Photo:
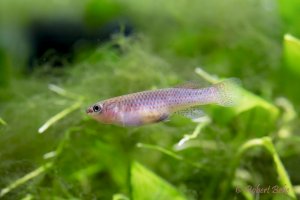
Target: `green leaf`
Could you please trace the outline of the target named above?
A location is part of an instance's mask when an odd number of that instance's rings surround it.
[[[7,124],[1,117],[0,120],[0,125],[7,125]]]
[[[296,38],[289,34],[286,34],[284,37],[284,56],[285,60],[286,68],[290,70],[290,72],[294,73],[298,76],[300,76],[300,60],[299,62],[300,56],[300,40]]]
[[[132,199],[135,200],[141,200],[139,199],[148,200],[164,200],[168,199],[177,200],[185,200],[186,198],[175,188],[167,182],[152,172],[147,169],[143,166],[137,162],[133,162],[131,168],[131,176],[130,178],[132,190]]]
[[[300,75],[300,40],[289,34],[285,34],[283,43],[284,47],[284,53],[283,57],[284,59],[284,63],[282,66],[280,75],[281,82],[280,86],[287,96],[292,102],[299,102],[300,98],[298,94],[298,86]]]

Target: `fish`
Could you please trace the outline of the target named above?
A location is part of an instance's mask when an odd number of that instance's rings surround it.
[[[185,84],[185,85],[168,88],[143,91],[124,95],[97,102],[86,109],[86,113],[96,120],[106,124],[112,124],[122,126],[138,126],[166,121],[174,114],[180,114],[192,118],[203,114],[199,108],[199,106],[210,104],[214,104],[222,106],[232,106],[236,105],[240,98],[239,90],[240,80],[236,78],[230,78],[207,87],[202,88],[194,84]]]

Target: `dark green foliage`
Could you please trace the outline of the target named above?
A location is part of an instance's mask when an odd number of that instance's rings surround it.
[[[299,38],[298,15],[292,1],[251,0],[207,1],[136,1],[76,1],[60,5],[50,2],[40,11],[41,4],[35,0],[30,0],[27,6],[18,1],[2,1],[0,5],[2,12],[0,30],[11,31],[9,24],[18,27],[36,16],[45,17],[67,13],[68,17],[83,17],[92,25],[105,22],[123,15],[135,25],[137,32],[128,39],[118,34],[109,42],[94,49],[78,52],[74,62],[62,68],[51,68],[47,62],[31,74],[22,74],[23,58],[29,52],[14,52],[12,48],[0,48],[0,199],[111,199],[115,200],[180,199],[257,199],[256,195],[249,192],[248,186],[275,187],[289,187],[289,192],[259,194],[259,199],[294,199],[299,193],[300,176],[298,167],[300,151],[299,144],[299,101],[300,43],[296,36],[284,35],[288,30]],[[200,125],[182,117],[174,116],[171,121],[140,127],[126,128],[98,123],[85,114],[85,108],[96,101],[119,95],[144,90],[168,87],[192,80],[207,84],[219,80],[219,78],[238,77],[243,83],[241,102],[235,107],[204,106],[208,116]],[[15,41],[10,38],[6,44],[15,45]],[[11,11],[19,13],[22,19],[16,17]]]

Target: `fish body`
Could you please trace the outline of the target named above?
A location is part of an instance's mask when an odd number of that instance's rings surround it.
[[[235,104],[237,99],[237,95],[235,86],[238,81],[237,79],[228,79],[224,81],[205,88],[200,88],[187,86],[175,88],[169,88],[139,92],[121,96],[101,101],[89,107],[86,112],[98,121],[109,124],[114,124],[124,126],[136,126],[154,123],[166,120],[173,114],[196,106],[210,104],[217,104],[223,106],[230,106]]]

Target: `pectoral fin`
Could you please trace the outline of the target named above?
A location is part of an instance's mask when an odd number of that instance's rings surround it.
[[[159,118],[157,121],[157,122],[168,121],[169,119],[169,115],[165,113],[163,113]]]

